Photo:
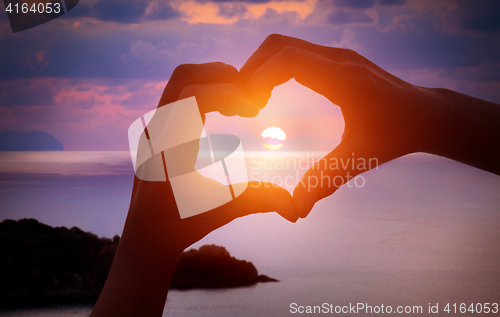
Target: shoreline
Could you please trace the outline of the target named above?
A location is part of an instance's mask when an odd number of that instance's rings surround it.
[[[96,301],[105,282],[120,240],[117,235],[111,239],[98,236],[75,227],[69,229],[65,227],[52,227],[39,222],[34,219],[22,219],[18,221],[6,220],[0,223],[0,277],[4,282],[0,287],[0,310],[8,308],[49,307],[61,305],[91,305]],[[276,279],[260,274],[252,262],[236,259],[223,247],[212,244],[184,251],[180,257],[170,285],[170,290],[227,289],[252,286],[258,283],[271,282],[279,282]]]

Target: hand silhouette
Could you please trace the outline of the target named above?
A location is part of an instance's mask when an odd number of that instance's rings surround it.
[[[296,187],[293,194],[299,216],[305,217],[317,201],[330,195],[356,175],[385,162],[407,154],[420,151],[441,155],[496,173],[500,175],[500,130],[497,124],[500,119],[500,109],[499,105],[443,89],[430,89],[412,85],[390,74],[352,50],[320,46],[299,39],[273,34],[266,39],[240,70],[243,85],[251,98],[262,108],[266,105],[273,88],[293,78],[301,84],[324,96],[340,107],[345,121],[345,130],[340,144],[306,173]],[[356,165],[348,164],[340,167],[332,162],[346,162],[355,159]]]
[[[255,182],[250,182],[244,192],[229,203],[204,213],[180,220],[174,196],[169,182],[148,182],[135,177],[130,207],[122,237],[114,261],[104,288],[91,316],[161,316],[171,278],[178,258],[183,250],[199,240],[212,231],[239,217],[255,213],[275,211],[288,220],[294,222],[298,219],[292,196],[284,189],[271,184]],[[198,102],[200,112],[219,111],[227,115],[236,115],[247,116],[257,114],[258,110],[245,96],[239,85],[239,74],[235,68],[221,63],[210,63],[198,65],[193,64],[180,66],[175,70],[160,99],[159,106],[188,97],[195,96]],[[186,160],[195,161],[197,153],[193,153],[194,157],[186,157]],[[192,199],[198,199],[195,192]]]
[[[175,227],[173,231],[177,246],[183,240],[182,250],[194,243],[210,232],[239,217],[259,212],[276,211],[287,220],[295,222],[298,217],[290,194],[284,189],[278,186],[263,182],[250,182],[244,193],[225,205],[199,215],[180,220],[175,205],[169,182],[152,182],[142,181],[136,177],[132,197],[132,203],[137,205],[139,209],[155,209],[162,210],[163,217],[168,217],[168,226]],[[254,116],[258,113],[255,103],[251,102],[240,87],[238,71],[232,66],[221,63],[207,63],[205,64],[188,64],[177,67],[165,89],[159,103],[159,107],[176,100],[184,99],[192,96],[196,97],[201,114],[218,111],[227,115]],[[193,167],[196,160],[198,151],[186,152],[191,156],[182,158],[193,163]],[[197,193],[192,193],[194,199]]]

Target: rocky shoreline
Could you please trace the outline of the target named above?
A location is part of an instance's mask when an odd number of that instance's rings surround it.
[[[85,232],[78,228],[53,227],[40,223],[34,219],[23,219],[18,221],[6,220],[0,223],[0,308],[95,303],[103,286],[112,263],[120,239],[117,235],[112,239],[99,237],[89,232]],[[171,289],[216,289],[249,286],[261,282],[278,281],[265,275],[259,275],[257,270],[251,262],[234,258],[224,247],[213,245],[204,245],[197,250],[193,249],[186,251],[181,255],[170,286]]]

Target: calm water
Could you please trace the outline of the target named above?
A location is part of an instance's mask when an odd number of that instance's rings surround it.
[[[337,305],[364,303],[374,306],[420,305],[427,316],[428,304],[440,303],[440,310],[447,303],[500,302],[500,177],[446,159],[420,154],[416,154],[391,162],[364,174],[365,187],[342,188],[334,195],[318,203],[309,217],[291,225],[275,214],[255,215],[239,219],[211,234],[194,246],[210,243],[224,245],[236,257],[252,261],[261,273],[280,279],[280,283],[263,284],[241,289],[209,291],[170,291],[164,316],[289,316],[291,302],[301,305],[320,305],[325,302]],[[133,175],[128,152],[78,152],[40,153],[0,153],[0,220],[32,217],[53,226],[74,226],[106,236],[120,234],[128,208]],[[294,152],[269,158],[266,153],[248,153],[248,173],[252,179],[268,177],[278,182],[289,175],[288,190],[304,171],[302,167],[293,171],[293,164],[283,168],[275,164],[305,157],[319,158],[322,153],[302,153]],[[92,308],[86,307],[4,312],[1,316],[87,316]],[[273,169],[264,169],[264,162]]]

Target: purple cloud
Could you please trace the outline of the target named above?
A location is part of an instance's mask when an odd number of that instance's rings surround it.
[[[374,22],[374,19],[365,12],[356,10],[344,10],[343,9],[334,11],[328,15],[328,21],[330,24],[337,25],[353,24],[360,23],[364,23],[368,24]]]

